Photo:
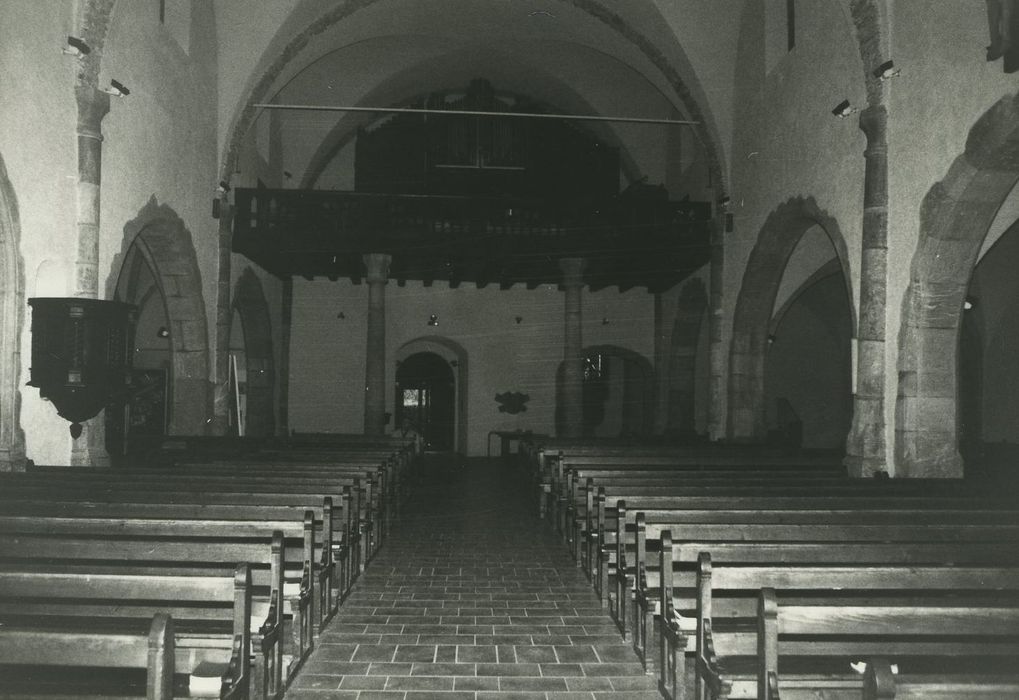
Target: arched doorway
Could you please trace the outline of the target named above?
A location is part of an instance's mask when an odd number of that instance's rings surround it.
[[[431,352],[416,352],[400,362],[396,374],[396,429],[412,428],[421,435],[427,450],[444,452],[454,450],[456,413],[455,400],[456,394],[454,373],[449,363],[438,354]]]
[[[397,350],[395,358],[396,362],[395,410],[394,430],[399,430],[401,425],[403,397],[400,384],[401,370],[405,362],[418,354],[435,356],[442,360],[453,379],[452,432],[451,449],[465,456],[468,452],[469,420],[468,399],[469,358],[465,349],[455,341],[439,336],[422,336],[406,343]],[[436,364],[436,371],[445,376],[445,370],[440,370]]]
[[[950,477],[960,476],[964,469],[959,451],[958,396],[958,352],[962,317],[971,275],[986,237],[1003,204],[1019,181],[1019,95],[1003,98],[980,117],[969,131],[965,152],[956,158],[943,180],[932,187],[925,198],[921,211],[920,234],[905,296],[899,346],[899,382],[896,416],[896,470],[898,476]]]
[[[20,402],[19,377],[21,369],[19,348],[24,316],[23,310],[25,306],[23,269],[18,246],[20,227],[16,197],[2,158],[0,158],[0,471],[9,471],[22,468],[25,460],[25,444],[19,417]]]
[[[620,437],[647,436],[653,434],[654,418],[654,371],[650,361],[635,351],[612,345],[601,345],[584,348],[583,401],[583,436],[588,437]],[[563,434],[562,388],[565,363],[560,362],[557,373],[557,389],[556,428],[557,434]]]
[[[211,410],[209,370],[208,328],[196,254],[189,231],[173,209],[158,203],[153,197],[134,220],[124,226],[124,248],[108,287],[111,297],[139,306],[139,324],[136,334],[136,366],[145,369],[166,368],[165,434],[174,435],[204,435]]]
[[[812,198],[793,198],[776,208],[765,221],[748,261],[734,311],[730,358],[728,409],[728,436],[740,440],[765,441],[768,431],[768,409],[765,390],[765,366],[769,348],[770,325],[774,315],[776,302],[791,259],[804,236],[810,232],[827,240],[842,271],[844,280],[849,280],[847,246],[836,221],[819,207]],[[850,326],[855,331],[855,313],[850,305]],[[816,261],[811,272],[832,257],[829,253],[827,258]]]
[[[273,434],[275,429],[273,391],[275,376],[269,311],[261,283],[251,267],[245,269],[238,280],[234,294],[233,311],[229,346],[230,352],[231,373],[237,380],[237,390],[231,385],[232,396],[231,401],[232,413],[231,430],[235,430],[236,418],[235,406],[242,405],[244,418],[243,435],[268,436]],[[242,385],[244,392],[239,391]]]

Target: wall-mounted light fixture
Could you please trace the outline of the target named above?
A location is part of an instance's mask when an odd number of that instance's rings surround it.
[[[610,324],[608,323],[610,323],[607,317],[603,317],[602,322],[601,320],[601,325],[605,326]]]
[[[774,334],[769,334],[767,337],[767,342],[769,345],[775,343],[778,337]]]
[[[102,91],[115,97],[125,97],[130,94],[130,90],[123,84],[116,80],[111,79],[109,87],[102,88]]]
[[[427,322],[427,326],[439,326],[438,318],[436,314],[431,314]]]
[[[858,111],[859,110],[851,105],[848,99],[839,103],[832,111],[833,115],[840,118],[845,118]]]
[[[978,298],[971,296],[967,296],[964,301],[963,309],[967,311],[971,310],[978,305]]]
[[[515,321],[518,325],[522,322],[523,318],[522,316],[518,315],[515,317]]]
[[[282,174],[285,178],[289,180],[293,177],[292,173],[289,171],[284,170]]]
[[[87,43],[81,38],[73,36],[67,36],[67,46],[62,49],[62,52],[67,55],[75,56],[76,58],[80,58],[91,53],[91,49]]]
[[[167,338],[170,336],[170,332],[168,328],[164,326],[160,326],[156,333],[157,337],[162,338]]]
[[[873,72],[874,77],[882,81],[885,81],[900,75],[900,69],[895,68],[893,61],[889,60],[879,65]]]
[[[346,318],[345,314],[342,310],[337,314],[336,318],[341,320],[345,320]]]

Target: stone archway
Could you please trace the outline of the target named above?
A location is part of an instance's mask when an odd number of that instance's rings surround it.
[[[702,279],[694,279],[684,285],[680,293],[671,340],[671,353],[668,368],[668,412],[666,430],[670,435],[692,437],[696,432],[695,412],[696,408],[695,389],[698,344],[704,319],[708,309],[708,295]]]
[[[767,430],[764,395],[765,363],[768,333],[776,297],[787,263],[800,240],[809,229],[818,226],[825,232],[834,247],[846,280],[852,279],[848,267],[847,247],[836,220],[819,208],[813,198],[797,198],[789,200],[775,209],[766,219],[747,263],[734,314],[730,356],[728,407],[728,435],[734,439],[760,441],[766,437]],[[855,333],[856,324],[854,313],[852,325]]]
[[[237,282],[233,296],[233,309],[239,316],[243,331],[246,360],[247,388],[245,435],[258,436],[271,436],[275,433],[274,404],[273,392],[275,381],[275,368],[269,310],[261,282],[249,266],[243,272]]]
[[[961,476],[963,470],[958,441],[957,403],[957,364],[961,316],[969,281],[985,236],[999,209],[1019,179],[1019,95],[1004,97],[980,117],[970,130],[964,153],[955,159],[943,180],[933,186],[924,199],[920,215],[920,233],[904,303],[902,326],[900,330],[899,381],[896,410],[896,471],[898,476],[949,477]]]
[[[204,434],[212,410],[209,377],[208,327],[197,259],[190,232],[171,206],[158,204],[154,196],[132,221],[124,226],[123,248],[112,268],[118,273],[111,278],[108,288],[111,297],[116,287],[121,270],[129,261],[128,251],[134,245],[150,267],[165,305],[172,359],[171,400],[169,434],[188,435]]]
[[[20,346],[24,320],[24,274],[19,248],[20,226],[16,195],[7,174],[4,162],[0,156],[0,471],[12,471],[23,467],[25,458],[25,440],[20,425],[20,400],[19,379],[21,370]]]

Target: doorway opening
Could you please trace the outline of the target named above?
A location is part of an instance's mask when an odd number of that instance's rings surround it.
[[[447,361],[436,353],[428,352],[416,352],[400,362],[396,374],[396,426],[398,430],[412,429],[421,435],[426,451],[454,451],[455,421],[456,417],[455,402],[456,393],[453,369]]]

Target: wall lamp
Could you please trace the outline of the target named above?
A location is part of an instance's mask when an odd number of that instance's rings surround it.
[[[438,318],[436,314],[430,314],[427,324],[429,326],[439,326]]]
[[[965,310],[971,310],[978,305],[978,298],[971,296],[967,296],[964,301],[963,308]]]
[[[67,46],[62,51],[64,54],[74,56],[80,58],[91,53],[91,49],[83,39],[73,36],[67,36]]]
[[[858,111],[859,110],[851,105],[848,99],[839,103],[832,111],[833,115],[840,118],[845,118]]]
[[[111,79],[110,86],[102,89],[102,91],[115,97],[125,97],[130,94],[130,90],[124,85],[118,81]]]
[[[164,326],[160,326],[156,333],[157,337],[162,338],[168,338],[170,335],[169,329]]]
[[[882,81],[885,81],[900,75],[901,70],[894,67],[893,61],[888,60],[878,66],[873,72],[874,77]]]

